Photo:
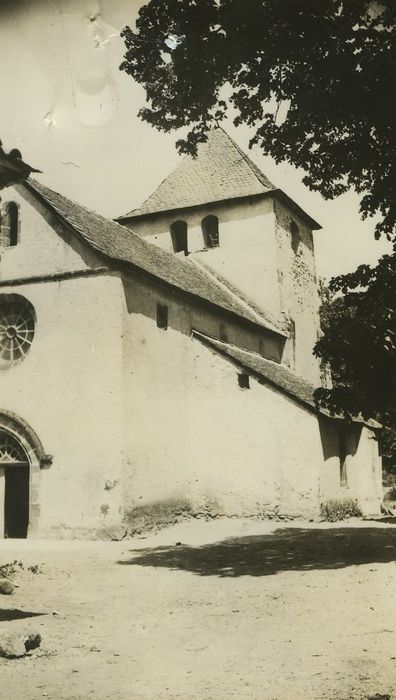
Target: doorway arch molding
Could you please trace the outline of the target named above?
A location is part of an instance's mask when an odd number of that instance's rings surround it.
[[[29,499],[29,515],[28,536],[34,536],[38,531],[40,512],[40,471],[50,467],[52,463],[52,456],[45,453],[43,446],[38,436],[31,426],[23,419],[11,412],[4,410],[0,410],[0,430],[5,432],[14,437],[17,442],[21,445],[28,459],[30,470]]]
[[[0,410],[0,429],[12,434],[22,446],[28,457],[31,466],[35,465],[42,469],[51,466],[52,462],[52,456],[45,453],[43,446],[37,434],[26,421],[15,414],[8,411]]]

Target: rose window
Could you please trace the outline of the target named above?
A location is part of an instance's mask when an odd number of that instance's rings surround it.
[[[35,329],[35,317],[33,308],[29,302],[25,299],[16,295],[12,295],[2,302],[0,296],[0,367],[5,368],[18,361],[22,360],[29,351],[33,340]]]

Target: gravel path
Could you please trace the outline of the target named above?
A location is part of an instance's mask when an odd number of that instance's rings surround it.
[[[354,521],[346,524],[281,523],[224,520],[209,522],[197,521],[180,524],[144,538],[111,543],[87,542],[1,541],[0,565],[17,560],[17,591],[11,596],[1,596],[0,635],[41,632],[41,648],[18,660],[0,659],[0,699],[31,700],[47,697],[53,700],[95,699],[268,700],[396,700],[396,525]]]

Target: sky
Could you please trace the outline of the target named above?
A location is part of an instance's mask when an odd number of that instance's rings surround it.
[[[116,217],[140,205],[177,163],[179,159],[175,146],[176,136],[158,132],[136,116],[145,99],[144,89],[118,68],[125,53],[120,31],[127,24],[132,26],[143,0],[0,0],[0,86],[1,102],[0,135],[5,149],[18,147],[27,162],[43,171],[37,180],[106,216]],[[375,219],[362,222],[358,212],[360,199],[351,191],[333,201],[326,201],[317,193],[311,192],[301,183],[304,173],[288,165],[276,165],[271,158],[262,156],[258,148],[248,151],[249,131],[244,127],[235,128],[230,121],[222,125],[276,186],[284,190],[324,228],[314,234],[318,275],[326,278],[353,270],[361,263],[374,263],[387,248],[385,243],[374,241]]]

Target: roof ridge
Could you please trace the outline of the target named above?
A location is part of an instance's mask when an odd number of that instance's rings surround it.
[[[141,208],[145,206],[145,205],[150,199],[153,195],[163,184],[182,162],[184,159],[184,157],[179,160],[179,161],[172,169],[171,171],[166,174],[158,184],[153,192],[152,192],[145,198],[141,204],[128,212],[117,217],[112,220],[118,223],[119,220],[132,217],[134,211],[138,211]]]
[[[22,184],[27,185],[31,185],[37,192],[41,189],[46,190],[51,194],[58,196],[64,200],[82,209],[89,214],[93,214],[107,222],[113,223],[118,226],[124,229],[126,228],[122,224],[118,224],[114,219],[110,219],[81,203],[61,193],[54,190],[35,179],[30,177],[27,181]]]
[[[221,130],[236,149],[249,167],[253,173],[259,180],[261,184],[272,189],[277,189],[274,185],[261,170],[243,150],[238,144],[228,133],[222,126],[215,127]]]

